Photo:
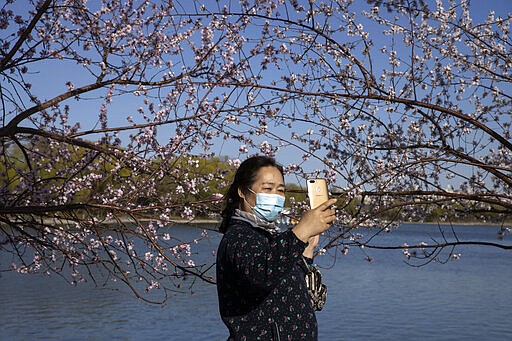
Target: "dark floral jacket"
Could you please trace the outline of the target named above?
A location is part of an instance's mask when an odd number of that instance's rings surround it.
[[[291,230],[276,234],[271,234],[259,228],[253,223],[243,220],[231,219],[230,226],[220,242],[217,255],[217,285],[220,313],[222,319],[228,328],[230,335],[229,340],[317,340],[317,321],[306,286],[304,269],[299,265],[302,260],[302,254],[307,244],[298,239]]]

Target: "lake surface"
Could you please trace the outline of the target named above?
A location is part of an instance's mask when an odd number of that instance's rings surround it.
[[[467,246],[457,248],[456,252],[461,254],[461,259],[444,264],[434,263],[421,267],[412,267],[404,263],[405,258],[400,250],[361,250],[353,248],[345,255],[338,254],[336,258],[330,253],[317,257],[328,291],[328,299],[323,311],[317,313],[320,340],[510,340],[512,326],[510,319],[512,311],[512,252],[490,247]],[[191,293],[176,294],[165,306],[156,306],[138,301],[125,290],[117,291],[83,285],[74,288],[58,277],[45,277],[37,275],[25,275],[9,272],[0,274],[0,340],[184,340],[226,340],[227,330],[219,318],[215,285],[196,282]],[[440,240],[440,233],[435,225],[406,225],[380,239],[387,244],[429,242],[427,235]],[[497,242],[497,226],[455,226],[459,239]],[[201,258],[214,260],[213,255],[221,236],[211,232],[209,239],[197,246]],[[196,237],[202,231],[189,228],[178,228],[179,233]],[[0,258],[0,268],[6,268],[9,260],[2,254]],[[511,245],[511,235],[507,234],[503,243]],[[372,263],[365,260],[367,255],[373,258]]]

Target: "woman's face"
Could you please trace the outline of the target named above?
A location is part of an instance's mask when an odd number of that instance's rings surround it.
[[[239,196],[246,200],[243,200],[241,209],[248,212],[252,212],[252,208],[256,203],[256,193],[279,194],[277,195],[285,196],[285,186],[283,177],[278,168],[271,166],[261,167],[257,173],[255,182],[252,184],[251,189],[254,193],[247,191],[238,190]]]

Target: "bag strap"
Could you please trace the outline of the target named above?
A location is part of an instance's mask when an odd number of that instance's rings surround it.
[[[305,278],[307,283],[307,286],[310,290],[315,291],[319,289],[321,287],[322,283],[322,277],[320,271],[314,266],[309,264],[303,256],[302,258],[302,262],[305,269],[306,274]]]
[[[307,262],[305,257],[303,256],[301,257],[302,261],[303,262],[301,262],[303,266],[305,271],[308,272],[312,272],[313,270],[312,271],[312,266]]]

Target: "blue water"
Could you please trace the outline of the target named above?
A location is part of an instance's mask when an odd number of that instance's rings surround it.
[[[405,258],[400,250],[360,250],[353,247],[346,256],[338,253],[336,260],[332,252],[317,258],[328,288],[328,299],[324,310],[318,313],[320,340],[401,340],[405,339],[432,340],[509,340],[511,331],[512,296],[509,289],[512,278],[512,252],[490,247],[472,246],[456,249],[462,258],[444,264],[434,262],[422,267],[412,267],[404,263]],[[215,285],[196,282],[192,288],[193,294],[184,286],[184,292],[173,297],[163,306],[156,306],[138,301],[125,290],[95,288],[86,284],[75,288],[59,278],[11,273],[0,273],[0,339],[5,340],[162,340],[226,340],[227,332],[219,317]],[[379,240],[389,245],[406,242],[410,245],[422,241],[428,242],[427,234],[433,238],[441,238],[436,226],[417,225],[403,227]],[[498,241],[496,237],[497,228],[489,226],[457,226],[457,236],[463,240]],[[200,258],[213,261],[212,251],[216,249],[221,236],[211,233],[209,239],[196,247]],[[180,230],[181,234],[196,236],[201,232],[190,228]],[[0,267],[5,268],[8,261],[4,254],[0,258]],[[506,235],[504,243],[511,244],[510,235]],[[373,262],[365,261],[366,256],[373,257]]]

